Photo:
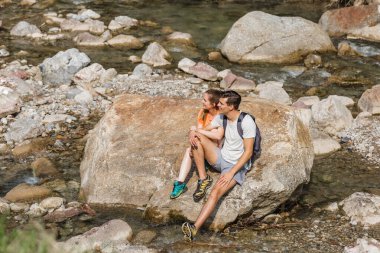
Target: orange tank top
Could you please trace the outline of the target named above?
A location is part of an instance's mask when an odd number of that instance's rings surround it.
[[[209,113],[205,113],[203,109],[201,109],[198,114],[197,121],[199,126],[200,125],[201,125],[203,129],[204,128],[209,125],[214,118],[216,116],[214,116]]]

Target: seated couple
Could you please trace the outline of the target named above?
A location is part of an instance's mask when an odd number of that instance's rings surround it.
[[[177,181],[175,181],[171,198],[177,198],[186,188],[185,179],[190,169],[192,157],[196,165],[199,177],[197,189],[193,195],[195,202],[200,200],[205,196],[207,189],[212,185],[212,179],[206,172],[205,165],[205,161],[222,174],[215,184],[195,223],[193,224],[186,222],[182,225],[182,230],[186,239],[191,241],[210,215],[212,214],[219,199],[237,184],[242,185],[244,181],[246,172],[250,169],[252,162],[253,149],[256,133],[256,125],[253,118],[239,111],[239,106],[241,101],[241,97],[237,92],[230,90],[223,92],[219,92],[214,90],[210,90],[205,92],[203,100],[203,113],[210,115],[205,117],[202,113],[204,121],[204,125],[198,125],[198,128],[192,127],[189,134],[189,139],[191,146],[186,152],[184,159],[181,166],[180,175]],[[224,139],[222,147],[218,144]],[[219,103],[216,102],[219,96]]]

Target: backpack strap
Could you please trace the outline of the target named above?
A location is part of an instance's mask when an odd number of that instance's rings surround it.
[[[239,134],[242,139],[243,139],[243,135],[242,122],[244,118],[247,114],[248,113],[242,112],[241,112],[238,119],[237,124],[237,129]]]
[[[221,114],[221,116],[223,123],[223,129],[226,130],[227,124],[227,117],[225,115]]]

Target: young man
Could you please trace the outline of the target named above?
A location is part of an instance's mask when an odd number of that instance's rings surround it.
[[[242,185],[247,171],[251,166],[250,159],[253,153],[253,146],[256,133],[256,125],[251,116],[245,116],[242,121],[243,139],[240,136],[237,127],[237,123],[240,113],[238,109],[241,101],[241,96],[234,91],[230,90],[223,93],[219,101],[219,111],[221,115],[215,118],[207,128],[194,130],[194,138],[190,138],[190,142],[193,147],[193,155],[198,171],[201,180],[198,184],[197,191],[201,191],[204,197],[207,189],[212,183],[211,177],[206,173],[205,166],[205,159],[217,170],[221,172],[221,176],[214,186],[195,223],[193,224],[186,222],[182,225],[182,230],[186,239],[191,241],[201,227],[214,210],[216,205],[220,198],[237,184]],[[212,140],[220,140],[224,137],[224,143],[221,149],[217,148],[212,144]],[[227,116],[227,124],[226,129],[223,128],[223,115]],[[210,131],[216,127],[217,131]]]

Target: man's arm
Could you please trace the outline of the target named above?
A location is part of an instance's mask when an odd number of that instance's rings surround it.
[[[244,164],[247,163],[252,156],[253,152],[253,148],[254,140],[256,138],[244,138],[243,141],[244,147],[244,151],[242,155],[239,159],[237,163],[232,167],[230,171],[226,173],[221,176],[219,181],[217,182],[222,186],[227,186],[234,176],[239,170],[243,168]]]

